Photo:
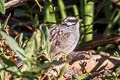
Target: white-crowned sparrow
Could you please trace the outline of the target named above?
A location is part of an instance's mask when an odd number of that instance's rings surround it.
[[[83,20],[81,19],[77,19],[74,17],[70,16],[66,18],[59,24],[58,24],[55,26],[49,29],[50,35],[51,52],[51,56],[55,56],[56,53],[63,52],[67,54],[67,55],[73,51],[77,44],[80,36],[79,29],[80,25],[78,24]]]

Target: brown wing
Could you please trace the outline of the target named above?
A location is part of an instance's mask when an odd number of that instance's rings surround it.
[[[50,29],[50,36],[51,50],[52,55],[53,54],[58,52],[66,47],[68,45],[65,44],[67,40],[69,35],[71,34],[67,32],[66,33],[65,29],[61,28],[61,26],[59,25]]]
[[[57,51],[57,47],[61,44],[60,40],[61,42],[61,35],[63,34],[63,30],[61,29],[61,25],[56,25],[56,26],[50,29],[49,30],[50,34],[50,38],[51,48],[51,53],[56,53]]]

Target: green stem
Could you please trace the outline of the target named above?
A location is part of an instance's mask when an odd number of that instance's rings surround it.
[[[67,17],[64,4],[63,1],[64,0],[58,0],[58,5],[59,7],[62,20]]]
[[[76,5],[73,5],[73,10],[76,17],[77,18],[79,18],[79,14],[78,9]]]
[[[84,25],[85,25],[85,29],[87,34],[85,37],[85,41],[87,41],[92,40],[93,36],[93,27],[94,13],[94,0],[91,0],[87,1],[89,0],[84,0],[84,15],[85,19],[84,17],[85,22]]]

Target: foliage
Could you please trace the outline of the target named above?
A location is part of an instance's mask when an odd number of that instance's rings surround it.
[[[93,74],[89,73],[85,73],[87,74],[83,74],[77,77],[76,80],[82,80],[86,78],[91,75]]]
[[[22,79],[20,78],[25,77],[25,79],[34,79],[41,75],[41,69],[43,73],[44,70],[42,70],[50,66],[50,63],[49,62],[44,64],[40,63],[41,59],[39,61],[39,57],[38,56],[40,55],[39,52],[42,54],[44,54],[44,57],[48,59],[50,62],[50,54],[48,54],[50,50],[49,44],[48,46],[49,42],[49,36],[48,29],[46,26],[45,29],[47,31],[40,30],[36,30],[38,31],[34,32],[30,40],[28,41],[24,50],[20,47],[19,46],[15,40],[15,39],[12,38],[2,31],[0,31],[1,37],[1,42],[5,40],[6,42],[7,40],[7,44],[3,45],[2,46],[2,42],[1,45],[2,49],[0,49],[2,51],[0,51],[1,53],[0,58],[1,58],[0,62],[1,62],[0,66],[1,66],[0,68],[1,72],[0,70],[1,75],[4,75],[5,73],[5,71],[9,71],[13,73],[11,74],[14,75],[14,74],[18,76],[16,79]],[[20,59],[21,62],[19,63],[17,63],[17,60],[15,61],[13,57],[16,55],[20,57],[17,58],[15,59]],[[7,55],[12,55],[11,50],[14,51],[15,54],[12,56],[11,57]],[[42,41],[43,45],[42,46],[40,45],[41,43],[41,31],[42,33]],[[5,76],[1,76],[1,79],[4,79]],[[39,51],[41,47],[43,48],[42,49],[42,51]],[[36,73],[36,75],[32,76],[30,75],[34,75],[32,74]],[[7,51],[6,50],[6,48],[8,48]],[[8,52],[9,53],[6,53],[4,52]],[[21,66],[18,65],[23,65]],[[46,42],[48,43],[45,43]],[[23,74],[25,75],[22,75]]]
[[[94,37],[93,33],[98,33],[95,31],[100,30],[98,29],[100,26],[100,29],[101,34],[105,36],[111,35],[115,33],[113,32],[119,32],[117,33],[119,36],[120,32],[120,9],[113,5],[110,1],[104,0],[98,1],[100,0],[75,0],[77,1],[72,0],[68,1],[62,0],[57,0],[54,2],[55,0],[36,0],[20,3],[19,4],[12,7],[7,11],[6,9],[5,11],[5,0],[0,0],[0,11],[3,15],[2,14],[3,17],[8,14],[11,13],[5,21],[4,22],[0,16],[0,79],[3,80],[6,78],[6,74],[9,80],[14,80],[12,79],[19,80],[23,79],[26,80],[38,80],[42,78],[44,74],[45,73],[50,69],[53,62],[50,56],[50,38],[48,30],[48,28],[58,23],[66,17],[71,15],[76,17],[78,18],[82,17],[83,21],[81,24],[80,31],[81,36],[80,41],[78,45],[78,47],[82,48],[86,41],[92,40]],[[99,49],[98,50],[98,51],[103,50],[111,52],[109,53],[114,53],[115,51],[115,56],[119,57],[119,49],[115,49],[117,48],[112,44],[113,45],[107,45]],[[103,79],[115,79],[119,76],[120,72],[119,66],[115,72],[118,76],[111,75],[109,76],[102,76]],[[93,75],[90,73],[84,73],[86,74],[79,75],[75,80],[79,80],[87,78],[87,77]],[[66,70],[66,63],[64,63],[64,65],[58,77],[56,78],[62,78]],[[13,33],[18,32],[17,36]],[[8,19],[10,23],[9,25],[8,21]],[[97,29],[97,30],[94,30],[94,28]],[[9,19],[11,17],[10,21]]]
[[[0,0],[0,12],[3,14],[5,14],[5,5],[4,7],[5,3],[5,0]]]

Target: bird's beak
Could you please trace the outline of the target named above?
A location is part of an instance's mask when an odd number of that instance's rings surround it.
[[[78,23],[81,23],[83,20],[82,19],[78,19]]]

